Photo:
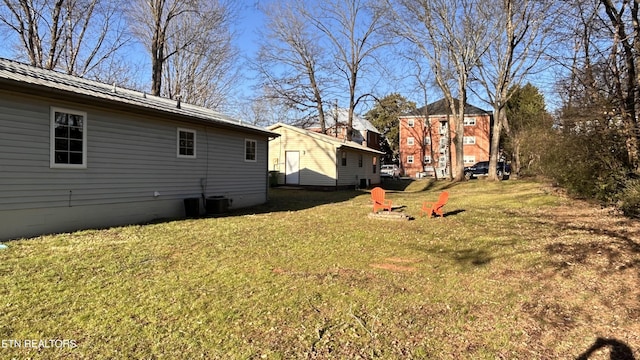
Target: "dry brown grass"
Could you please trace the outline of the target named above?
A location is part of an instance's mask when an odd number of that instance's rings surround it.
[[[433,200],[446,187],[451,195],[443,218],[392,221],[369,218],[371,197],[365,192],[318,192],[274,190],[270,204],[219,218],[200,219],[63,234],[10,242],[9,248],[0,252],[0,339],[76,339],[77,349],[34,349],[0,348],[0,358],[93,359],[132,358],[287,359],[578,359],[640,359],[640,224],[606,208],[568,199],[538,183],[519,181],[495,183],[472,181],[460,184],[419,182],[401,184],[387,195],[407,214],[417,216],[421,202]]]

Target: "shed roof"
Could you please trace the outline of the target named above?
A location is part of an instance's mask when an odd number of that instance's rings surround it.
[[[178,105],[178,101],[120,87],[115,84],[110,85],[51,70],[43,69],[8,59],[0,58],[0,89],[17,92],[36,94],[43,94],[64,100],[71,100],[91,105],[100,104],[121,107],[133,112],[145,114],[153,113],[157,115],[161,114],[177,120],[201,123],[269,136],[280,136],[261,127],[241,121],[210,109],[185,103]]]

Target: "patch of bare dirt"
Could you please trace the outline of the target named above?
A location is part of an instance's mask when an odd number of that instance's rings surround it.
[[[388,270],[396,272],[411,272],[416,271],[416,267],[407,265],[408,264],[412,264],[418,262],[414,259],[402,258],[393,257],[391,258],[386,258],[384,263],[375,263],[370,265],[371,267],[381,269]]]

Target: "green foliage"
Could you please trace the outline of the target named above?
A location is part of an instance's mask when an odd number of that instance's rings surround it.
[[[506,105],[506,112],[509,131],[503,136],[505,152],[511,155],[513,161],[512,167],[517,173],[525,175],[533,175],[540,172],[540,159],[545,148],[544,144],[552,129],[552,119],[546,110],[544,97],[535,86],[528,83],[523,86],[515,86],[510,89],[510,97]]]
[[[620,208],[625,215],[633,217],[640,217],[640,180],[636,179],[629,179],[625,182],[624,187],[620,193],[619,199],[618,203]]]
[[[386,140],[382,139],[382,149],[388,148],[387,160],[393,159],[393,154],[397,154],[399,147],[399,116],[407,113],[416,109],[416,104],[408,100],[398,93],[392,93],[379,100],[373,108],[365,114],[365,118],[371,122],[381,133]]]
[[[544,155],[543,168],[545,174],[549,176],[573,195],[590,199],[594,199],[604,203],[615,203],[619,197],[620,193],[625,187],[629,170],[625,160],[625,145],[622,139],[616,135],[616,130],[590,130],[558,132],[549,142]]]
[[[548,127],[550,119],[546,110],[546,106],[544,97],[540,92],[538,88],[528,83],[522,87],[518,86],[510,88],[510,98],[506,105],[506,112],[510,127],[512,131],[520,132],[535,127]]]

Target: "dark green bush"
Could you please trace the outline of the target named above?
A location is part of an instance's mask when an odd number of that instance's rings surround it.
[[[559,132],[553,136],[542,156],[543,160],[541,168],[544,174],[552,179],[560,186],[564,188],[573,196],[596,200],[606,204],[610,204],[618,202],[623,192],[627,191],[628,175],[631,171],[627,161],[625,145],[615,131],[606,131],[563,132]]]

